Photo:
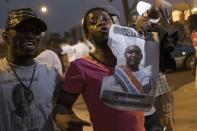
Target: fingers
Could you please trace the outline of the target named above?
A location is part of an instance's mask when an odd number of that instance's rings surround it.
[[[74,115],[73,115],[71,120],[67,123],[69,123],[69,125],[74,126],[72,125],[77,126],[90,126],[92,125],[88,122],[81,119],[80,119]]]
[[[76,118],[72,119],[69,123],[70,125],[79,126],[91,126],[91,124],[89,122],[82,120],[78,118]]]
[[[83,131],[83,126],[91,126],[91,124],[89,122],[82,120],[78,118],[74,118],[65,125],[68,125],[64,127],[66,127],[66,131]]]
[[[67,131],[83,131],[83,126],[88,126],[92,125],[88,122],[81,120],[77,120],[73,121],[73,120],[69,122],[68,125]]]
[[[82,121],[82,125],[85,126],[89,126],[90,128],[91,125],[92,124],[86,121]]]
[[[69,122],[68,127],[66,131],[83,131],[83,126],[80,124]]]
[[[151,27],[152,27],[150,22],[148,21],[143,17],[138,17],[140,18],[136,21],[135,26],[136,24],[136,29],[138,32],[139,33],[145,35],[146,35],[147,32],[150,31]]]
[[[148,32],[148,25],[144,22],[142,22],[141,25],[140,29],[141,29],[139,33],[144,34],[142,35],[146,35],[146,32]]]
[[[65,114],[66,115],[60,114],[56,114],[55,119],[54,119],[57,126],[59,128],[63,130],[64,128],[64,130],[68,128],[68,124],[67,123],[71,120],[70,116]]]
[[[82,131],[84,125],[85,126],[91,126],[91,124],[89,122],[79,119],[76,115],[72,114],[56,114],[55,121],[55,122],[57,126],[57,127],[61,129],[61,131]]]
[[[141,32],[138,33],[143,33],[141,34],[146,35],[146,33],[150,31],[151,25],[151,23],[147,21],[143,21],[140,28],[141,28]]]

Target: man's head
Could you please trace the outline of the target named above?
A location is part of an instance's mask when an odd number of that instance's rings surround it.
[[[125,50],[125,54],[124,52],[126,60],[126,64],[129,68],[133,70],[137,70],[139,69],[139,65],[141,61],[143,56],[140,48],[136,45],[129,45]]]
[[[8,45],[8,53],[12,59],[27,59],[35,57],[36,53],[37,55],[38,45],[40,40],[40,36],[41,32],[43,32],[47,30],[47,26],[45,22],[38,17],[38,16],[32,9],[28,8],[18,8],[20,9],[16,9],[9,12],[5,27],[5,32],[3,33],[3,37],[5,41]]]
[[[118,21],[120,17],[119,14],[116,9],[110,6],[104,6],[102,7],[96,7],[89,10],[87,12],[84,17],[83,25],[83,29],[85,34],[87,38],[88,39],[92,41],[97,44],[98,43],[102,43],[106,44],[107,40],[108,40],[108,36],[109,28],[110,28],[112,24],[118,24]]]
[[[172,24],[173,20],[172,22],[172,15],[173,7],[171,3],[169,1],[165,0],[153,0],[153,5],[160,11],[163,21],[160,22],[165,22],[162,24],[166,24],[164,23],[168,24]]]
[[[196,25],[197,21],[197,14],[193,14],[189,16],[188,20],[190,32],[197,31],[197,23]]]

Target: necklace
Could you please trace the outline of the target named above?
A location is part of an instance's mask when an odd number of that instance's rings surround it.
[[[24,95],[27,101],[28,100],[30,102],[32,102],[34,98],[32,90],[30,89],[32,84],[35,72],[36,64],[34,64],[34,66],[31,78],[30,83],[28,87],[24,84],[14,69],[13,65],[9,64],[13,72],[22,86],[23,86],[24,90]]]

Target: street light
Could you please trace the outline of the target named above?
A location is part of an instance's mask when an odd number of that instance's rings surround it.
[[[47,13],[48,10],[46,6],[42,6],[40,9],[41,12],[43,13]]]

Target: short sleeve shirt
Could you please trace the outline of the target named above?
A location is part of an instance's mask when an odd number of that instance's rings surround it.
[[[72,62],[71,63],[65,75],[64,85],[64,89],[66,92],[73,93],[77,93],[77,94],[81,93],[87,105],[88,110],[90,114],[90,118],[93,124],[94,131],[145,131],[144,126],[144,116],[143,112],[132,112],[116,110],[106,106],[104,104],[99,98],[101,89],[102,80],[104,76],[108,76],[113,74],[114,70],[114,68],[109,68],[104,65],[97,63],[89,58],[82,58],[76,60]]]

